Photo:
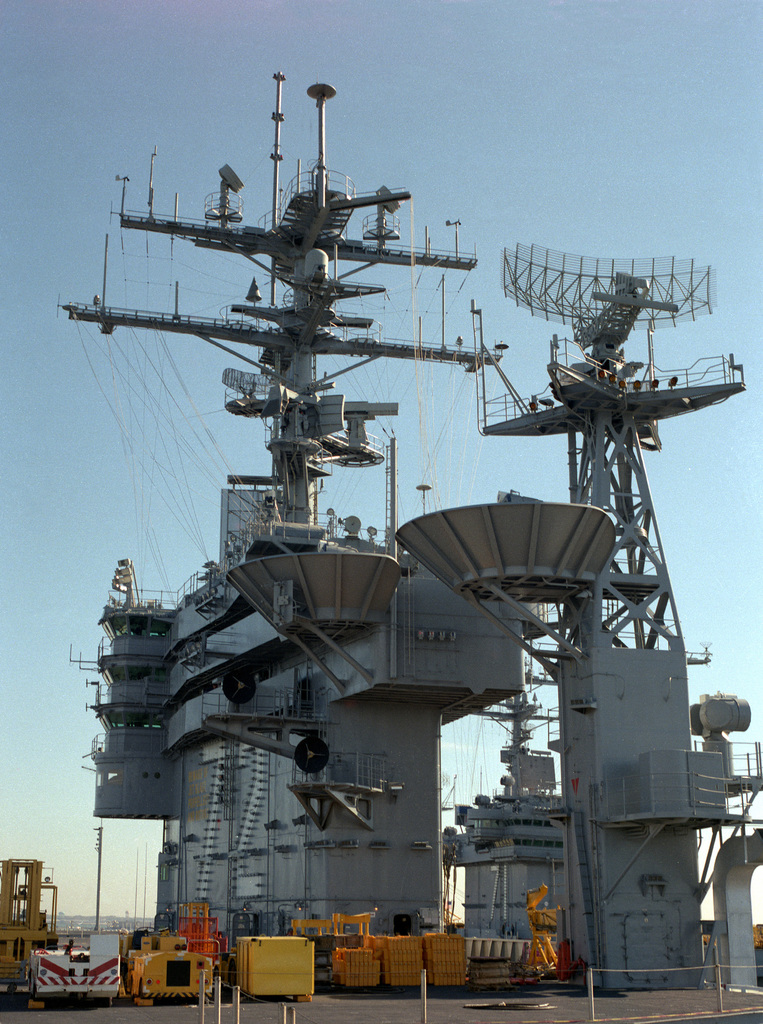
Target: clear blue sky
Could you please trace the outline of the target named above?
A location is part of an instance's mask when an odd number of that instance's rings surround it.
[[[54,869],[64,912],[94,910],[93,780],[87,755],[98,725],[84,705],[92,695],[68,654],[94,659],[100,637],[97,624],[117,558],[133,557],[142,587],[176,589],[216,551],[219,490],[228,471],[265,472],[261,427],[223,414],[220,373],[233,360],[193,339],[170,335],[166,351],[117,330],[109,353],[100,334],[57,313],[57,301],[88,301],[101,290],[104,235],[110,233],[108,302],[169,309],[179,279],[182,311],[210,316],[245,294],[252,272],[232,259],[121,230],[108,213],[120,205],[119,175],[129,176],[127,207],[146,212],[150,153],[156,145],[156,212],[170,214],[179,191],[181,215],[198,218],[225,162],[243,178],[246,219],[256,221],[270,207],[275,71],[284,74],[283,181],[317,154],[316,113],[304,90],[315,80],[331,82],[338,92],[327,108],[327,162],[367,191],[383,184],[411,189],[416,243],[428,225],[434,247],[450,247],[454,235],[444,220],[461,219],[460,246],[478,251],[479,269],[446,282],[446,337],[471,339],[470,299],[484,310],[486,339],[509,343],[505,367],[523,395],[544,388],[550,326],[515,307],[500,291],[501,249],[518,241],[600,257],[691,256],[718,269],[718,306],[713,315],[656,336],[658,366],[686,367],[701,356],[733,353],[745,366],[748,393],[724,405],[663,426],[664,452],[649,456],[648,469],[688,647],[712,642],[713,667],[691,670],[692,695],[720,690],[746,697],[754,709],[747,741],[763,737],[761,654],[761,267],[761,48],[763,5],[757,0],[522,0],[321,0],[192,0],[3,0],[0,11],[3,144],[1,248],[5,371],[2,376],[2,682],[0,856],[36,857]],[[439,505],[493,500],[500,489],[565,500],[565,442],[479,439],[470,377],[441,370],[418,377],[403,365],[346,376],[348,396],[401,402],[401,417],[383,424],[401,439],[401,515],[409,518],[421,508],[416,483],[429,482]],[[137,868],[141,913],[146,842],[149,846],[149,909],[159,826],[105,822],[103,913],[133,912]],[[422,275],[413,311],[410,275],[367,272],[362,279],[390,283],[389,295],[364,307],[386,324],[386,337],[410,337],[417,314],[423,317],[425,340],[440,342],[439,274]],[[474,756],[478,724],[469,721],[448,731],[445,768],[458,776],[458,801],[498,784],[495,736]],[[384,478],[379,471],[333,480],[323,504],[383,528]],[[170,365],[171,354],[204,422],[194,421],[196,463],[177,446],[191,428],[165,402],[151,363],[194,419]],[[157,428],[142,395],[145,381],[165,417]],[[116,418],[121,416],[132,440],[124,441]],[[411,212],[401,209],[406,238]]]

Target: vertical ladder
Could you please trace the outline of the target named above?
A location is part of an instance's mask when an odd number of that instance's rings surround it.
[[[572,814],[577,854],[578,858],[581,893],[588,945],[588,956],[590,961],[596,960],[596,949],[594,919],[593,886],[592,885],[590,857],[586,842],[585,829],[585,823],[582,811],[574,810]],[[580,955],[578,950],[575,955]]]

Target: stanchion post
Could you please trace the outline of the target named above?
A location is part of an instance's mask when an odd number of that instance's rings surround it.
[[[286,1024],[286,1003],[279,1003],[279,1018],[280,1024]]]
[[[288,1024],[296,1024],[296,1008],[292,1006],[287,1007],[288,1017]]]
[[[427,995],[426,970],[422,968],[421,975],[421,1024],[427,1024]]]
[[[202,969],[199,974],[199,1018],[200,1024],[204,1024],[205,1006],[205,973]]]
[[[586,971],[588,1006],[588,1021],[595,1021],[594,991],[593,988],[593,969],[589,966]]]
[[[240,1024],[240,986],[236,985],[233,989],[233,994],[234,1016],[235,1024]]]
[[[221,980],[219,974],[215,977],[215,993],[216,1015],[217,1024],[221,1024]]]
[[[717,996],[717,1009],[719,1013],[723,1013],[723,992],[721,978],[721,968],[717,956],[717,950],[716,950],[714,959],[715,959],[714,967],[716,992]]]

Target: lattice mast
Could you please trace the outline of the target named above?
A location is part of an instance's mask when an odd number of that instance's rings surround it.
[[[397,415],[396,403],[350,402],[334,391],[335,380],[344,370],[318,377],[317,362],[322,355],[337,355],[355,359],[355,367],[377,358],[428,359],[474,368],[474,353],[410,343],[386,343],[380,339],[370,318],[347,315],[336,307],[342,302],[385,292],[384,285],[364,284],[337,270],[342,260],[364,265],[428,266],[467,271],[476,266],[476,258],[452,253],[389,246],[400,235],[386,228],[387,216],[412,197],[408,191],[382,188],[359,195],[350,179],[329,169],[326,156],[325,107],[336,91],[331,85],[317,83],[306,90],[319,109],[319,160],[309,172],[299,171],[280,199],[279,177],[282,74],[276,75],[273,211],[271,223],[263,228],[244,224],[240,193],[245,185],[227,164],[220,169],[220,191],[207,198],[204,223],[154,216],[152,191],[148,217],[121,210],[120,226],[187,238],[200,247],[238,254],[267,270],[271,276],[270,303],[264,304],[255,278],[243,303],[233,305],[216,319],[181,315],[177,301],[174,313],[148,313],[107,306],[104,296],[91,304],[67,304],[70,318],[98,323],[104,334],[121,325],[194,335],[238,356],[249,368],[227,370],[223,381],[234,392],[225,405],[234,414],[265,419],[271,424],[268,445],[273,461],[274,498],[279,516],[288,522],[315,522],[318,481],[331,472],[332,465],[367,466],[383,462],[382,446],[367,433],[366,424],[378,416]],[[347,239],[346,228],[355,209],[377,209],[361,240]],[[242,349],[259,348],[259,359],[240,354]],[[276,281],[284,289],[281,304],[276,304]]]
[[[690,747],[685,649],[644,462],[644,450],[659,450],[658,421],[720,402],[744,389],[743,373],[732,357],[697,361],[690,369],[664,374],[654,365],[654,328],[712,311],[714,279],[710,268],[672,261],[628,262],[593,260],[519,247],[504,256],[504,291],[534,314],[572,326],[574,340],[552,339],[548,391],[523,400],[500,369],[508,394],[488,401],[482,378],[483,433],[508,436],[567,435],[571,508],[600,507],[613,527],[611,545],[588,585],[549,604],[545,622],[534,620],[538,635],[553,646],[533,654],[546,666],[553,660],[559,684],[567,902],[562,926],[576,953],[600,970],[603,986],[650,982],[672,986],[691,981],[677,971],[701,964],[700,909],[694,829],[734,819],[721,800],[715,805],[703,789],[719,768]],[[626,358],[625,344],[642,322],[647,328],[647,360]],[[488,362],[493,358],[480,342],[479,350]]]
[[[659,260],[635,261],[599,260],[519,246],[504,253],[504,291],[534,315],[573,326],[574,341],[563,346],[555,335],[551,345],[550,397],[523,402],[517,395],[505,419],[494,418],[485,405],[485,434],[567,433],[571,502],[603,507],[615,522],[617,539],[610,567],[598,577],[590,599],[571,601],[567,609],[568,629],[577,641],[583,615],[587,645],[683,649],[681,630],[644,461],[644,449],[659,450],[658,421],[722,400],[744,387],[732,358],[723,360],[718,374],[706,381],[690,371],[662,378],[654,365],[653,330],[712,312],[715,284],[714,271],[693,261]],[[647,326],[647,361],[627,360],[624,346],[635,327]]]

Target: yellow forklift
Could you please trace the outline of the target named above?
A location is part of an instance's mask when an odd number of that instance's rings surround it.
[[[57,948],[58,936],[56,932],[57,888],[44,874],[44,866],[42,861],[9,859],[0,862],[0,987],[13,994],[19,985],[24,985],[28,976],[28,962],[33,949]],[[44,898],[50,910],[50,920],[43,904]]]

